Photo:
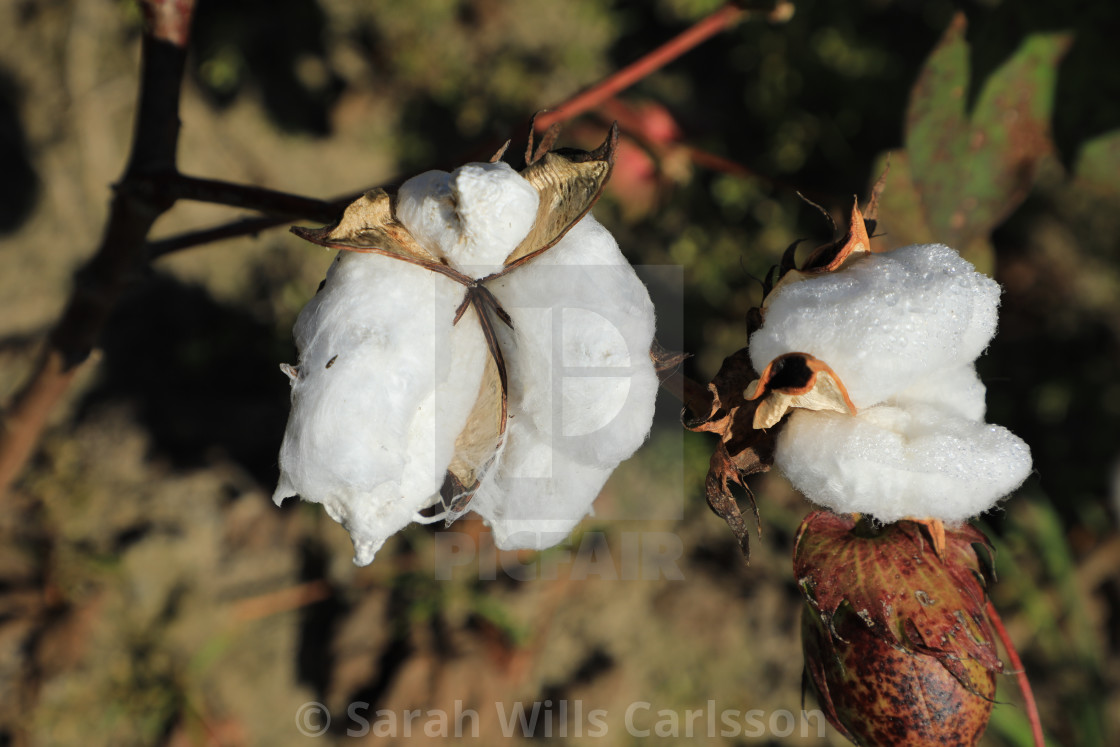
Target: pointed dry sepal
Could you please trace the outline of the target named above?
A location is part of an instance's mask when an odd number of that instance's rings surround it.
[[[869,232],[874,230],[875,221],[864,217],[859,208],[857,203],[853,203],[848,232],[841,238],[818,247],[816,247],[800,268],[795,267],[794,254],[797,242],[788,248],[778,268],[778,277],[776,282],[765,284],[762,308],[763,315],[767,306],[767,299],[781,286],[805,279],[838,271],[854,260],[872,252]]]
[[[537,190],[540,198],[536,220],[526,236],[505,260],[506,268],[502,274],[542,253],[560,241],[570,228],[589,212],[601,194],[612,170],[619,135],[617,125],[613,125],[602,146],[593,151],[561,149],[541,153],[539,146],[526,168],[520,172],[522,177]],[[540,146],[551,143],[547,137]]]
[[[753,419],[753,428],[758,429],[770,428],[779,422],[791,408],[799,408],[818,411],[833,411],[852,415],[856,414],[856,409],[839,377],[828,365],[811,355],[803,353],[789,353],[774,359],[762,373],[759,379],[751,382],[744,393],[745,400],[759,400]]]
[[[329,248],[384,255],[422,266],[449,276],[460,275],[442,264],[436,256],[418,242],[396,217],[393,203],[394,197],[383,189],[377,188],[369,191],[348,206],[339,222],[333,225],[315,229],[300,227],[291,227],[291,232],[307,241]],[[469,278],[459,280],[465,283]]]
[[[995,673],[1003,671],[987,610],[986,587],[990,579],[990,551],[985,537],[971,526],[945,530],[943,553],[935,552],[925,526],[906,520],[878,527],[868,521],[817,510],[802,523],[795,542],[794,575],[807,601],[803,631],[807,673],[831,721],[858,744],[974,744],[981,734],[991,707]]]

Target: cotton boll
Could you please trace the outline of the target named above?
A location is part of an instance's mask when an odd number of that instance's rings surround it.
[[[292,409],[280,454],[281,480],[273,499],[278,503],[293,495],[321,504],[352,533],[359,565],[368,563],[385,538],[407,525],[438,491],[453,453],[455,437],[462,429],[479,390],[487,353],[479,324],[451,325],[464,292],[461,285],[426,269],[380,255],[343,252],[330,269],[324,287],[299,315],[295,331],[301,359],[292,386]]]
[[[554,447],[587,464],[612,468],[635,451],[647,436],[652,420],[658,380],[648,352],[653,338],[654,312],[647,290],[623,256],[609,233],[588,215],[553,248],[489,287],[513,319],[513,330],[500,329],[512,373],[510,392],[512,410],[529,416],[539,434],[547,434]]]
[[[769,297],[764,324],[750,339],[751,362],[759,372],[773,359],[787,352],[806,352],[827,363],[840,377],[857,409],[885,401],[938,371],[957,369],[971,362],[983,351],[995,330],[1000,287],[977,271],[954,251],[942,245],[915,245],[890,252],[862,256],[840,271],[812,277],[782,285]]]
[[[940,408],[913,403],[904,407],[876,406],[862,411],[856,416],[830,412],[795,410],[778,439],[774,461],[796,488],[815,503],[842,513],[866,513],[885,523],[909,517],[938,519],[954,524],[992,508],[999,499],[1016,489],[1031,471],[1031,460],[1028,445],[1004,428],[955,416]]]
[[[616,465],[605,467],[587,465],[554,448],[551,439],[537,431],[528,420],[514,417],[507,435],[507,445],[496,473],[485,482],[471,503],[471,508],[484,518],[492,529],[496,546],[500,549],[543,549],[561,542],[590,511],[592,504]]]
[[[400,188],[395,210],[398,219],[426,249],[446,259],[451,266],[475,278],[480,278],[501,269],[502,263],[528,233],[535,220],[539,203],[538,191],[505,162],[468,164],[452,172],[430,171],[409,179]]]

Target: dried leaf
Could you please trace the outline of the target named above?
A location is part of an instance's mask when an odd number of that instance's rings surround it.
[[[749,534],[731,486],[738,485],[751,501],[759,533],[761,529],[760,515],[753,494],[744,481],[747,476],[768,470],[773,460],[773,433],[754,429],[750,424],[756,404],[743,400],[743,393],[748,382],[756,376],[745,348],[726,359],[709,387],[711,406],[706,416],[685,423],[685,427],[698,432],[711,432],[721,436],[711,458],[706,481],[706,496],[711,509],[728,523],[743,553],[749,558]]]
[[[744,491],[751,503],[755,517],[757,530],[761,536],[761,522],[756,500],[752,492],[743,480],[745,473],[739,469],[730,456],[725,445],[721,440],[713,453],[706,481],[706,495],[710,508],[726,522],[735,536],[741,551],[748,560],[750,556],[749,533],[730,484],[738,485]]]

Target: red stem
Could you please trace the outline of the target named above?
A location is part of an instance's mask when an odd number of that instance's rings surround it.
[[[555,123],[568,120],[602,103],[738,21],[748,11],[729,3],[655,50],[588,89],[559,104],[555,109],[539,114],[534,121],[534,129],[542,132]],[[208,229],[187,232],[151,242],[149,258],[154,259],[179,250],[239,236],[255,235],[261,231],[289,223],[293,217],[313,217],[295,210],[287,216],[277,215],[242,219]],[[743,167],[713,154],[690,148],[693,160],[701,166],[741,176],[751,174]],[[787,19],[792,6],[780,2],[768,15],[776,23]],[[339,211],[362,193],[329,202]],[[399,182],[400,178],[388,182]]]
[[[573,97],[553,110],[538,115],[534,122],[534,128],[542,133],[555,123],[566,121],[598,105],[659,69],[718,33],[735,24],[746,12],[730,2],[661,46],[597,84]]]
[[[992,602],[988,599],[987,606],[987,614],[1002,642],[1015,673],[1020,690],[1024,698],[1024,702],[1034,741],[1035,747],[1045,747],[1043,732],[1033,692],[1024,668],[1016,649],[1002,622],[1001,618]]]

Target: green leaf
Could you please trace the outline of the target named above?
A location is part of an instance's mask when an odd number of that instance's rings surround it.
[[[1050,124],[1058,62],[1069,46],[1071,35],[1060,33],[1033,34],[1025,38],[1014,54],[985,81],[972,110],[968,112],[969,46],[965,38],[966,17],[958,13],[926,63],[912,91],[903,153],[892,154],[892,172],[883,196],[880,215],[890,245],[900,245],[895,239],[942,242],[954,246],[983,270],[991,267],[989,234],[1027,197],[1038,161],[1052,151]]]
[[[1073,171],[1076,180],[1086,186],[1112,199],[1120,199],[1120,130],[1116,130],[1100,136],[1083,144],[1078,155]]]

